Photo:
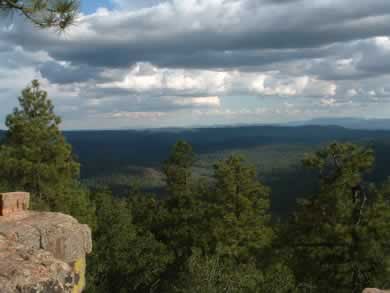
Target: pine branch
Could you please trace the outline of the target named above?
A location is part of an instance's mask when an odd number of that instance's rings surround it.
[[[61,31],[67,28],[75,22],[76,17],[79,6],[77,0],[56,0],[51,1],[52,6],[48,0],[42,7],[26,6],[23,1],[13,0],[1,0],[0,5],[0,10],[6,10],[17,11],[32,23],[36,25],[41,28],[58,27]]]

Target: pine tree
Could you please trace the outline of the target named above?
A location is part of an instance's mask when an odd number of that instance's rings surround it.
[[[11,13],[19,13],[35,25],[41,28],[51,28],[53,27],[62,30],[67,28],[74,23],[78,12],[79,4],[78,0],[0,0],[0,12]]]
[[[230,260],[217,255],[206,256],[196,250],[189,260],[188,264],[189,268],[183,279],[175,284],[178,290],[174,292],[187,293],[217,293],[221,292],[230,293],[243,293],[247,292],[256,293],[262,293],[266,292],[275,293],[295,293],[295,282],[293,273],[287,267],[277,264],[260,271],[255,264],[239,264],[235,263]]]
[[[214,169],[215,189],[213,193],[208,212],[207,218],[210,218],[210,225],[215,242],[216,249],[219,254],[234,258],[240,262],[249,261],[257,256],[260,251],[271,244],[273,236],[273,232],[270,226],[269,201],[269,190],[257,180],[256,168],[245,165],[242,158],[238,156],[232,156],[227,159],[216,164]]]
[[[364,231],[369,237],[364,238],[366,241],[364,250],[366,255],[366,258],[370,260],[369,264],[365,263],[365,275],[368,285],[367,287],[388,288],[389,286],[390,272],[390,244],[389,246],[390,233],[390,177],[389,180],[376,191],[376,196],[367,212],[366,230]]]
[[[192,168],[194,161],[194,154],[191,145],[183,141],[179,141],[174,146],[169,158],[165,163],[163,169],[166,176],[166,180],[168,197],[164,203],[164,208],[162,216],[160,229],[162,238],[174,252],[177,259],[181,259],[181,263],[190,255],[196,236],[196,230],[198,217],[197,204],[196,198],[192,192]]]
[[[135,223],[133,219],[133,212],[135,209],[139,213],[150,212],[147,210],[141,211],[143,204],[137,205],[132,200],[130,204],[123,200],[114,199],[113,195],[108,190],[99,190],[93,192],[93,198],[96,205],[97,219],[97,228],[94,233],[94,248],[93,253],[89,258],[89,280],[87,292],[151,292],[154,287],[159,284],[160,279],[160,275],[165,269],[171,258],[171,257],[164,244],[156,240],[147,227]]]
[[[185,196],[191,193],[191,181],[192,173],[191,169],[194,163],[194,154],[191,145],[184,141],[178,141],[173,147],[169,158],[164,164],[163,170],[166,176],[167,192],[173,197],[177,198],[181,196]]]
[[[388,222],[390,214],[389,204],[384,201],[384,197],[378,194],[375,189],[364,181],[364,176],[372,167],[374,160],[373,152],[369,149],[351,144],[339,144],[335,143],[313,155],[309,156],[305,159],[305,164],[317,170],[320,176],[320,190],[318,195],[300,202],[298,211],[291,221],[289,242],[294,248],[294,268],[300,282],[313,284],[318,292],[361,292],[364,287],[373,287],[383,285],[376,281],[385,275],[389,276],[389,260],[390,255],[387,247],[389,232]]]
[[[194,155],[191,145],[183,141],[179,141],[173,147],[168,160],[164,163],[163,170],[166,176],[166,188],[167,198],[158,206],[157,215],[152,230],[155,234],[157,239],[166,244],[173,256],[173,260],[163,276],[164,283],[163,286],[168,292],[172,282],[175,282],[181,272],[185,271],[186,262],[191,255],[194,247],[199,236],[199,228],[202,217],[197,197],[193,190],[192,168],[194,161]]]
[[[79,170],[80,166],[73,158],[71,146],[67,143],[59,128],[61,120],[54,112],[54,106],[47,97],[47,93],[41,89],[38,81],[34,80],[30,86],[23,90],[22,95],[19,99],[20,107],[15,109],[6,119],[7,132],[4,144],[0,146],[0,177],[6,179],[8,187],[14,190],[21,189],[31,193],[33,207],[48,209],[70,213],[87,221],[92,220],[93,214],[88,198],[88,194],[78,183]]]

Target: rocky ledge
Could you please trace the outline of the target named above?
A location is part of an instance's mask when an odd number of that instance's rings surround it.
[[[0,216],[0,293],[18,292],[25,293],[45,293],[51,292],[78,293],[83,291],[85,283],[85,257],[92,249],[91,231],[87,225],[81,225],[75,218],[59,213],[26,211],[27,203],[10,209],[10,198],[24,198],[22,193],[0,195],[0,208],[5,207],[13,212],[3,213],[7,216]],[[29,195],[25,194],[25,199]]]

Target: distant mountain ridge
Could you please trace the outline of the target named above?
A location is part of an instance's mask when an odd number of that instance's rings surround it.
[[[318,126],[338,126],[351,129],[370,130],[390,130],[390,119],[368,119],[356,118],[352,117],[340,118],[325,117],[323,118],[316,118],[311,120],[298,122],[292,122],[287,124],[293,126],[305,126],[309,125]]]
[[[320,118],[316,118],[308,120],[286,122],[286,123],[252,123],[217,125],[204,126],[178,127],[148,128],[136,129],[127,128],[115,129],[104,129],[66,130],[63,132],[76,132],[80,131],[85,132],[96,132],[103,131],[108,132],[127,131],[149,132],[161,133],[159,132],[168,133],[178,133],[190,131],[196,131],[204,129],[215,129],[259,127],[284,127],[288,126],[292,127],[315,126],[336,127],[340,127],[357,130],[390,130],[390,119],[369,119],[353,117],[324,117]],[[0,129],[0,138],[6,134],[6,130]]]

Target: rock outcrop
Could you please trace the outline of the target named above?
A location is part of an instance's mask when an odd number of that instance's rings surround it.
[[[29,206],[30,195],[28,193],[18,192],[13,192],[15,193],[10,193],[0,194],[0,216],[9,216],[15,213],[22,211],[28,210]]]
[[[382,290],[374,288],[368,288],[364,290],[363,293],[390,293],[390,291],[386,290]]]
[[[79,224],[77,220],[72,217],[59,213],[27,211],[29,195],[21,193],[0,194],[0,212],[3,207],[8,210],[0,218],[0,293],[21,292],[25,293],[40,292],[64,292],[79,293],[84,289],[85,281],[85,257],[92,249],[91,231],[87,225]]]

